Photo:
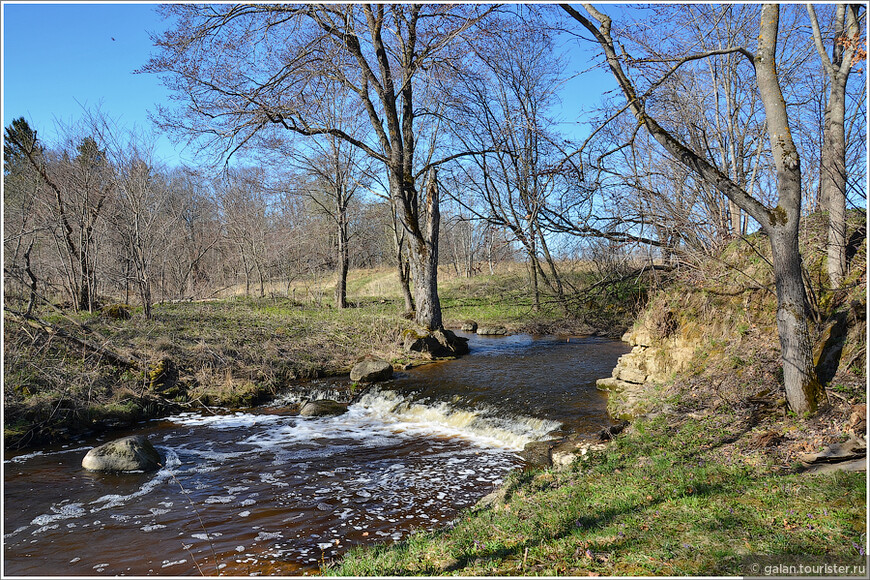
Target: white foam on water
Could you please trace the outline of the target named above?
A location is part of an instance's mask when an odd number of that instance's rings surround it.
[[[181,463],[175,450],[170,448],[160,447],[164,452],[165,460],[165,465],[151,478],[147,481],[136,491],[129,495],[109,494],[101,497],[91,502],[92,507],[90,511],[93,513],[122,506],[134,499],[147,495],[175,476],[174,469],[178,467]]]
[[[61,505],[54,505],[50,508],[53,513],[40,515],[31,520],[31,525],[40,526],[44,527],[55,522],[80,517],[87,513],[82,503],[75,502]]]
[[[350,407],[351,413],[368,414],[388,424],[401,425],[406,429],[420,435],[449,436],[459,437],[481,446],[520,450],[528,443],[540,439],[562,425],[556,421],[531,417],[500,417],[497,411],[485,408],[466,409],[458,408],[446,402],[429,403],[413,401],[393,391],[374,389],[361,397],[359,402]]]
[[[308,388],[302,388],[284,394],[269,404],[270,407],[277,408],[298,405],[306,401],[331,400],[336,400],[340,401],[348,397],[348,389],[343,389],[334,387],[327,385],[315,385]]]
[[[248,428],[259,425],[273,424],[282,420],[281,416],[273,415],[238,412],[227,415],[220,415],[206,416],[191,412],[170,416],[168,420],[180,425],[187,426],[202,426],[217,429],[229,429]]]
[[[235,498],[235,496],[210,496],[204,500],[204,503],[209,504],[224,504],[232,502]]]

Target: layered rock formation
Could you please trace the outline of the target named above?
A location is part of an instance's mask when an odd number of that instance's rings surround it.
[[[663,383],[676,373],[687,368],[697,346],[698,342],[678,332],[677,326],[673,322],[658,323],[653,326],[648,321],[641,321],[621,338],[634,348],[619,359],[611,377],[599,379],[597,385],[599,389],[609,391],[608,409],[613,417],[622,420],[628,420],[647,411],[644,402],[649,399],[648,390],[658,383]]]

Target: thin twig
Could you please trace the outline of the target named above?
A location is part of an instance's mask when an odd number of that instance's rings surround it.
[[[220,574],[220,570],[218,566],[218,559],[211,538],[211,534],[209,533],[195,504],[190,497],[189,493],[177,478],[174,473],[170,472],[169,474],[172,479],[179,487],[187,499],[194,511],[205,534],[210,547],[214,562],[215,570],[218,575]],[[192,554],[190,555],[199,569],[199,566]],[[165,467],[162,464],[161,467]]]

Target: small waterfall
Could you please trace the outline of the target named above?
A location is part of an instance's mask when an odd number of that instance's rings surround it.
[[[351,399],[352,393],[349,384],[343,384],[334,380],[326,380],[324,381],[312,381],[306,384],[298,385],[294,387],[293,391],[284,394],[270,403],[268,407],[278,408],[299,405],[306,401],[329,400],[333,400],[341,402],[346,402]]]
[[[449,401],[431,401],[427,399],[416,399],[411,395],[404,395],[395,391],[376,387],[365,393],[350,408],[369,413],[385,423],[410,423],[419,427],[430,426],[449,431],[485,444],[517,450],[521,450],[527,443],[542,439],[562,425],[558,422],[529,416],[508,415],[501,411],[479,403],[464,403],[458,396]]]

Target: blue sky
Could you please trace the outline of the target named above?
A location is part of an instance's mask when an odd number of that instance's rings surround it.
[[[3,3],[3,127],[16,118],[24,116],[47,143],[57,140],[56,123],[71,124],[82,118],[85,110],[99,109],[122,127],[150,129],[147,112],[169,95],[155,75],[133,73],[145,64],[154,49],[148,32],[160,32],[166,26],[152,4],[81,4]],[[158,154],[170,164],[179,160],[170,142],[162,138]]]
[[[154,109],[156,103],[168,101],[168,93],[155,75],[133,73],[144,65],[154,50],[149,33],[161,33],[168,26],[157,13],[153,3],[18,3],[3,2],[3,127],[16,118],[24,116],[48,145],[58,141],[58,125],[70,125],[82,118],[86,110],[99,110],[123,128],[151,129],[147,111]],[[602,92],[615,86],[608,73],[597,72],[569,82],[563,100],[562,118],[577,119],[581,109],[594,105]],[[158,157],[172,166],[191,159],[164,137],[158,141]],[[585,57],[580,57],[572,64],[579,69],[586,69]]]

